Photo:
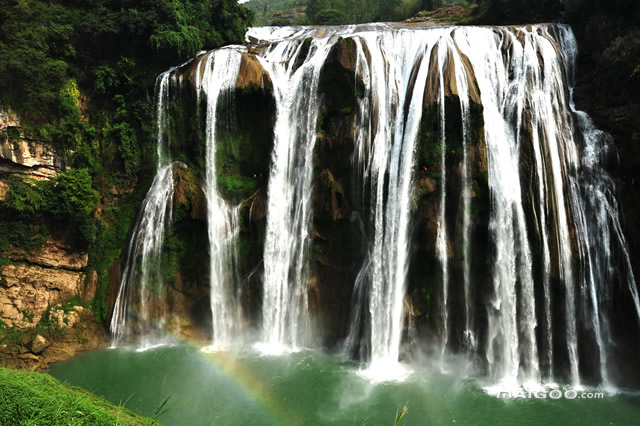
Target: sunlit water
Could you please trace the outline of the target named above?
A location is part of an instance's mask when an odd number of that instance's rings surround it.
[[[396,412],[407,404],[408,412],[401,424],[413,425],[636,425],[640,416],[640,394],[586,389],[570,394],[576,399],[552,399],[567,389],[550,387],[531,389],[531,396],[520,389],[513,389],[516,399],[501,399],[487,392],[497,390],[473,379],[460,379],[456,376],[425,367],[426,360],[407,367],[404,381],[372,382],[355,362],[322,353],[305,351],[278,356],[263,356],[252,348],[236,352],[204,352],[195,347],[180,345],[152,349],[142,352],[122,348],[90,352],[51,367],[49,373],[58,378],[81,387],[142,414],[153,417],[159,405],[169,398],[160,412],[167,410],[157,420],[169,425],[393,425]],[[447,371],[461,372],[465,365],[450,365]],[[603,392],[603,397],[596,399],[587,399],[588,393]]]

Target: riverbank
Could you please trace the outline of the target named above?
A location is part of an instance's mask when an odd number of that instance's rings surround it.
[[[53,425],[57,424],[72,425],[90,424],[99,425],[125,424],[130,425],[143,425],[158,424],[155,420],[138,415],[124,407],[126,400],[116,405],[83,389],[66,385],[46,374],[40,373],[19,371],[0,367],[0,394],[2,398],[0,402],[0,424],[46,424]]]
[[[79,306],[65,306],[64,309],[50,309],[46,321],[40,321],[36,327],[29,329],[1,326],[0,341],[0,366],[16,369],[42,371],[48,369],[50,364],[70,359],[79,353],[90,350],[106,348],[109,342],[107,333],[103,325],[96,322],[92,309]]]

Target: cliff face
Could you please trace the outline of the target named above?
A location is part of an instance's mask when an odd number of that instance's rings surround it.
[[[631,1],[625,2],[612,2],[601,0],[581,1],[565,2],[566,9],[563,18],[571,25],[577,39],[578,51],[574,96],[576,108],[588,113],[597,128],[605,131],[611,136],[604,164],[608,172],[614,180],[621,214],[621,224],[629,245],[631,262],[636,278],[640,272],[640,229],[637,218],[640,214],[638,159],[640,155],[640,75],[640,34],[637,23],[640,19],[640,3]],[[621,365],[633,365],[637,352],[632,343],[637,340],[637,331],[627,318],[635,316],[635,310],[626,295],[620,291],[620,286],[614,285],[610,298],[619,302],[620,306],[611,320],[619,325],[614,340],[624,342],[615,348]],[[623,383],[636,384],[640,382],[640,371],[636,369],[625,369],[618,379]]]
[[[54,149],[40,141],[30,138],[23,130],[19,117],[14,112],[0,109],[0,176],[8,174],[20,175],[38,179],[49,179],[56,176],[62,169],[62,158],[56,153]]]
[[[0,357],[10,365],[33,368],[46,368],[48,362],[67,358],[79,350],[100,346],[105,334],[93,319],[93,313],[81,306],[69,306],[62,309],[62,305],[72,299],[78,305],[91,301],[95,296],[97,281],[95,273],[87,273],[88,252],[49,234],[38,249],[32,250],[12,246],[2,254],[5,260],[0,267]],[[42,142],[32,139],[25,133],[17,116],[10,111],[0,111],[0,202],[6,201],[13,182],[27,182],[31,179],[40,181],[56,177],[62,170],[62,158],[53,148]],[[70,338],[80,332],[84,335],[81,342]],[[59,333],[65,329],[69,333]]]

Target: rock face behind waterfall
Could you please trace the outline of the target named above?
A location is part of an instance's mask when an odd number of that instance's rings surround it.
[[[170,158],[177,160],[173,167],[173,202],[170,207],[173,224],[164,237],[163,252],[160,260],[162,273],[161,295],[154,303],[153,311],[169,313],[164,328],[205,342],[211,326],[211,313],[209,305],[209,250],[207,236],[207,202],[205,192],[205,166],[203,159],[205,154],[206,96],[198,91],[196,74],[203,71],[206,61],[202,58],[173,72],[169,81],[168,122],[160,131],[169,142]],[[261,304],[261,295],[259,287],[262,249],[266,209],[266,185],[272,141],[274,108],[269,77],[253,54],[243,53],[239,75],[233,90],[218,104],[217,115],[224,118],[216,128],[219,143],[215,158],[221,196],[230,202],[241,204],[241,229],[238,245],[242,261],[238,271],[242,278],[243,310],[248,322],[255,324]],[[112,271],[111,288],[118,288],[122,279],[122,265]],[[129,329],[136,330],[145,328],[135,313]],[[118,295],[114,292],[109,298],[112,313]],[[134,298],[131,309],[135,310],[140,301]]]

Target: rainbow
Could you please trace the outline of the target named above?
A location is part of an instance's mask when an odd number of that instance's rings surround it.
[[[216,370],[224,374],[225,377],[247,396],[248,399],[256,402],[271,419],[273,424],[288,426],[293,426],[304,425],[305,422],[300,414],[296,412],[295,407],[285,403],[281,400],[273,395],[263,382],[250,371],[243,363],[241,359],[233,356],[233,353],[211,349],[210,347],[206,347],[200,350],[203,357],[212,363]]]

